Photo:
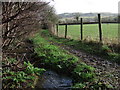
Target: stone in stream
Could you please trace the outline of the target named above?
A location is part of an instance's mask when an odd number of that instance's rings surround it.
[[[56,73],[52,71],[46,71],[39,79],[36,86],[38,88],[43,88],[47,90],[49,88],[59,90],[63,89],[61,90],[69,90],[71,88],[72,84],[72,79],[71,78],[59,75]]]

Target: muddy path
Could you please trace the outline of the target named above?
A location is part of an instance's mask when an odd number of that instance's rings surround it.
[[[96,71],[97,76],[101,82],[105,83],[103,84],[108,84],[115,88],[120,89],[120,65],[119,65],[115,63],[113,63],[108,60],[106,60],[97,56],[89,54],[85,52],[79,50],[79,51],[74,49],[74,48],[61,44],[55,43],[57,42],[50,41],[52,45],[53,44],[56,45],[63,49],[67,50],[68,52],[73,54],[81,59],[82,59],[82,61],[86,63],[86,64],[94,67],[95,69],[96,67],[95,73]]]

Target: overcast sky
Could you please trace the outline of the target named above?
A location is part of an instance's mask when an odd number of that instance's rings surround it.
[[[94,12],[107,12],[118,13],[118,3],[120,0],[54,0],[54,2],[50,3],[55,6],[56,11],[58,14],[68,12],[81,12],[85,13]],[[49,1],[51,0],[46,0]]]

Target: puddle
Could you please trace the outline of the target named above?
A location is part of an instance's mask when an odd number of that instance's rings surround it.
[[[54,89],[61,90],[62,89],[63,90],[67,90],[71,89],[72,83],[72,79],[68,77],[64,76],[62,76],[56,73],[57,72],[50,71],[46,71],[39,79],[37,83],[36,88],[45,88],[47,90],[49,88],[56,88]]]

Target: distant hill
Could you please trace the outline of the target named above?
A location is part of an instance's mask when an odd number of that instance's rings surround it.
[[[61,19],[68,18],[74,18],[76,16],[74,15],[80,14],[80,18],[81,17],[85,18],[96,17],[98,13],[61,13],[63,14],[58,14],[58,15]],[[104,17],[116,17],[118,15],[115,13],[101,13],[101,16]]]

